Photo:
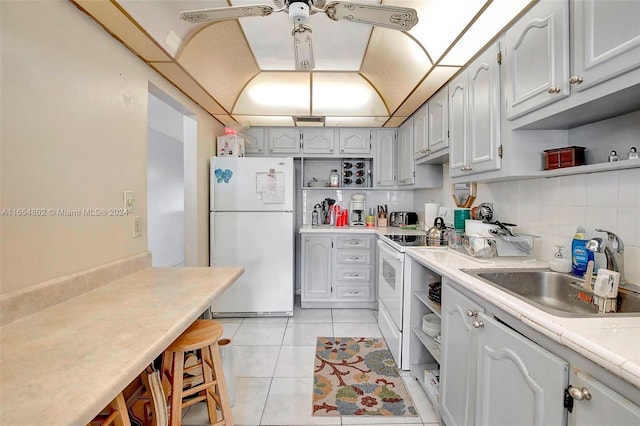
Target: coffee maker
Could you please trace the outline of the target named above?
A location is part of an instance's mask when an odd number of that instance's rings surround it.
[[[350,205],[349,226],[365,226],[365,205],[366,207],[365,195],[361,194],[353,194],[351,198]]]

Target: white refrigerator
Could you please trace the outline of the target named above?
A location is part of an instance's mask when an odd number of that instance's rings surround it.
[[[210,161],[210,240],[211,266],[244,266],[245,273],[229,288],[215,300],[212,306],[212,312],[215,317],[293,316],[294,292],[294,169],[293,158],[212,157]]]

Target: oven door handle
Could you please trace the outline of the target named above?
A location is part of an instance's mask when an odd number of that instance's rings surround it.
[[[382,241],[378,240],[377,243],[379,248],[383,253],[385,255],[392,257],[398,261],[403,263],[404,261],[404,254],[398,252],[391,248],[385,243]]]

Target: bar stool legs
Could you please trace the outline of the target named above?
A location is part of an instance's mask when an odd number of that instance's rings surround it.
[[[222,325],[213,320],[196,320],[178,339],[169,346],[163,355],[162,371],[163,381],[163,386],[170,397],[171,404],[170,415],[170,426],[176,426],[181,425],[182,409],[202,401],[206,401],[210,425],[233,425],[230,404],[217,342],[222,334]],[[197,384],[188,389],[184,389],[184,373],[198,372],[203,375],[203,383]],[[195,351],[200,352],[199,362],[185,369],[184,367],[185,355],[186,351]],[[222,419],[218,420],[217,409],[221,411]]]
[[[109,413],[105,418],[103,415],[96,417],[93,421],[89,423],[89,426],[94,425],[107,426],[111,425],[118,426],[131,426],[127,406],[122,393],[119,393],[117,397],[108,405]]]

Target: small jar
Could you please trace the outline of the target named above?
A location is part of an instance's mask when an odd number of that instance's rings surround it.
[[[637,150],[635,147],[631,147],[629,151],[628,159],[638,159],[640,158]]]
[[[332,169],[329,176],[329,186],[332,187],[338,187],[339,185],[339,175],[337,171],[337,169]]]

